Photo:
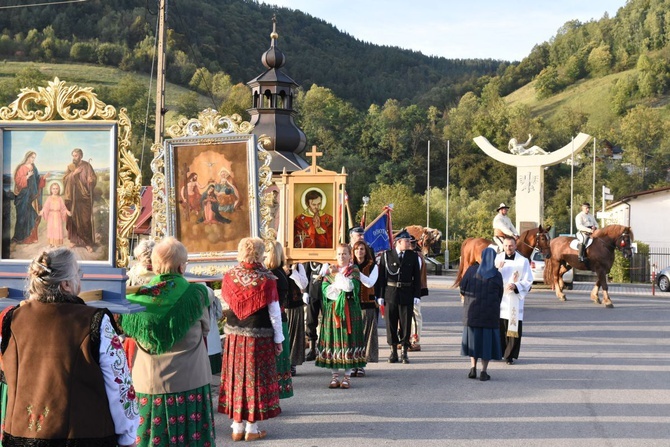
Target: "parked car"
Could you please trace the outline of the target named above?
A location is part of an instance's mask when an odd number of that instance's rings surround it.
[[[545,259],[543,254],[538,249],[534,249],[530,259],[530,265],[533,277],[533,283],[543,283],[544,281]],[[563,280],[566,288],[571,290],[573,286],[574,274],[574,269],[571,269],[563,275]]]
[[[670,292],[670,266],[662,270],[657,274],[657,282],[658,288],[662,291],[666,292]]]

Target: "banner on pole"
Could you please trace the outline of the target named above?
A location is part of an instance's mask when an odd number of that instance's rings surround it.
[[[364,240],[371,248],[375,254],[390,249],[392,245],[391,220],[390,214],[392,209],[389,207],[385,207],[382,213],[364,229]]]

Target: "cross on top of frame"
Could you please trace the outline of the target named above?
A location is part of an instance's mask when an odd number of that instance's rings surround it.
[[[312,170],[313,172],[317,172],[316,171],[317,166],[316,159],[318,156],[322,156],[324,154],[321,152],[317,152],[317,148],[316,145],[313,145],[311,151],[312,152],[307,152],[306,155],[311,157],[312,159],[312,164],[311,162]]]

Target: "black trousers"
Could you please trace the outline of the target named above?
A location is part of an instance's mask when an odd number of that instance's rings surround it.
[[[319,314],[322,309],[322,298],[320,293],[319,296],[315,297],[310,296],[310,300],[309,304],[306,308],[306,313],[305,317],[306,321],[306,335],[309,340],[316,342],[318,339],[318,333],[317,329],[319,318]]]
[[[385,302],[385,313],[387,342],[389,346],[396,346],[400,344],[408,348],[410,344],[411,323],[413,315],[413,304],[407,305],[402,305],[395,303]]]
[[[514,337],[508,337],[507,334],[509,323],[509,319],[500,319],[500,329],[501,349],[503,353],[503,357],[505,360],[512,359],[518,359],[522,335],[523,321],[518,321],[518,338]]]

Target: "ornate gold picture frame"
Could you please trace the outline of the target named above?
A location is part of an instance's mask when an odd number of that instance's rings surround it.
[[[117,110],[98,99],[92,88],[69,85],[55,77],[45,88],[22,89],[17,99],[8,106],[0,108],[0,150],[3,169],[2,222],[2,254],[0,262],[27,262],[40,251],[50,247],[64,245],[74,249],[82,263],[113,267],[126,267],[129,259],[128,241],[139,213],[141,174],[135,157],[130,151],[131,124],[124,108]]]
[[[238,243],[243,237],[254,236],[271,241],[275,236],[269,224],[271,214],[264,193],[271,183],[270,157],[262,145],[266,138],[251,134],[253,127],[238,116],[223,117],[216,110],[207,109],[199,113],[198,118],[184,119],[168,130],[169,138],[161,145],[153,145],[154,159],[152,163],[153,208],[152,237],[158,239],[167,236],[174,236],[186,245],[189,253],[188,273],[200,276],[218,276],[236,261]]]

